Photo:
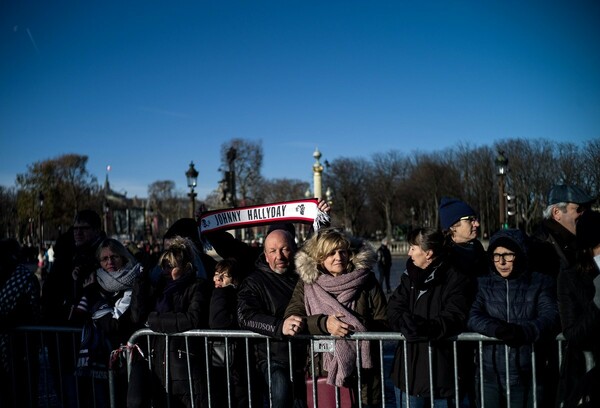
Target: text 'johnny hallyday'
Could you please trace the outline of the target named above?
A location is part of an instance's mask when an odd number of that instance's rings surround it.
[[[250,209],[243,211],[238,210],[215,214],[214,216],[218,226],[235,222],[244,221],[253,221],[269,219],[277,217],[285,217],[285,214],[287,205],[280,205],[276,206],[268,207]],[[242,212],[247,213],[247,218],[242,221]]]

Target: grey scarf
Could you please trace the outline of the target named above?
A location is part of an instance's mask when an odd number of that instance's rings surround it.
[[[113,293],[132,288],[135,279],[142,271],[143,267],[139,263],[132,266],[129,262],[127,265],[118,271],[114,272],[108,272],[101,268],[96,271],[97,282],[105,291]]]

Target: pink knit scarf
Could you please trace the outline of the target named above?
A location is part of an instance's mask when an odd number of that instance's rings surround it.
[[[364,285],[368,278],[369,270],[362,269],[336,276],[321,274],[313,284],[305,284],[304,293],[304,301],[307,315],[323,314],[328,315],[342,314],[341,320],[353,326],[355,332],[363,332],[367,330],[351,311],[356,308],[356,294]],[[324,353],[323,360],[324,369],[328,372],[327,384],[339,386],[348,386],[347,381],[353,373],[356,360],[356,349],[353,341],[336,341],[334,353]],[[372,368],[372,362],[370,354],[370,341],[360,341],[361,363],[362,368]]]

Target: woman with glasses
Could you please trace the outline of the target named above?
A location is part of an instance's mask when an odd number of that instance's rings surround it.
[[[469,307],[474,299],[476,291],[477,278],[486,274],[488,266],[486,251],[478,238],[478,230],[480,224],[474,209],[465,202],[455,198],[443,197],[440,202],[439,213],[441,228],[449,243],[449,262],[460,272],[466,275],[469,279],[468,291],[469,301]],[[476,349],[474,344],[466,342],[459,342],[458,347],[459,359],[464,362],[459,367],[459,380],[460,400],[464,405],[473,407],[475,403],[475,392],[473,379],[475,375],[475,358]]]
[[[447,239],[440,231],[430,228],[417,228],[409,233],[407,240],[409,244],[408,259],[398,287],[393,293],[388,303],[388,320],[393,330],[402,333],[407,341],[399,341],[395,354],[392,372],[392,379],[395,386],[397,408],[416,407],[425,407],[446,408],[454,406],[455,392],[454,372],[455,362],[452,353],[452,342],[444,340],[449,337],[457,335],[464,329],[469,309],[467,290],[468,279],[456,270],[448,260],[448,248]],[[465,360],[460,360],[459,367]]]
[[[505,229],[494,234],[490,240],[488,251],[490,268],[488,274],[478,280],[478,291],[470,313],[468,324],[470,330],[499,339],[501,343],[490,341],[484,342],[482,360],[482,366],[477,371],[477,382],[478,404],[493,408],[507,406],[507,396],[510,389],[510,408],[531,407],[533,403],[533,389],[537,392],[536,397],[539,405],[541,394],[541,384],[532,384],[532,350],[536,350],[536,361],[544,363],[544,356],[541,351],[547,348],[544,343],[552,342],[559,331],[559,319],[555,283],[551,277],[529,270],[526,242],[526,238],[522,231],[514,229]],[[535,368],[538,381],[543,371],[542,364]],[[506,360],[508,356],[508,373],[506,369]],[[479,375],[483,371],[483,378]]]
[[[80,348],[75,373],[79,377],[80,395],[85,405],[96,406],[108,406],[109,397],[108,380],[108,363],[111,351],[125,344],[136,328],[131,322],[129,309],[134,282],[141,273],[142,269],[133,256],[118,240],[108,238],[101,241],[95,254],[100,267],[84,281],[83,295],[73,312],[72,320],[84,323]],[[126,395],[126,366],[115,372],[118,376],[116,383],[116,396],[119,404],[124,406]]]
[[[162,272],[157,284],[150,287],[150,279],[146,276],[134,290],[132,301],[132,319],[136,322],[144,322],[148,328],[157,333],[173,334],[196,329],[208,328],[209,287],[206,280],[197,276],[197,272],[194,266],[194,243],[189,239],[176,236],[171,241],[169,246],[160,257],[158,263]],[[149,407],[151,402],[154,407],[175,406],[207,406],[207,394],[205,377],[204,348],[202,338],[168,337],[168,344],[164,335],[150,336],[150,348],[149,353],[152,364],[151,372],[148,368],[148,361],[142,360],[133,363],[129,384],[127,403],[127,407]],[[139,343],[142,348],[146,342],[145,339]]]
[[[341,230],[330,228],[320,231],[305,242],[295,257],[296,270],[300,277],[285,313],[285,319],[291,316],[300,317],[302,321],[301,325],[293,324],[283,328],[283,335],[292,335],[304,331],[314,335],[330,335],[336,337],[345,337],[355,332],[376,331],[388,331],[386,317],[386,298],[372,270],[376,261],[375,251],[368,243],[350,237]],[[318,377],[326,377],[326,385],[319,389],[322,395],[326,389],[333,390],[333,386],[343,387],[350,390],[351,406],[358,406],[358,398],[362,398],[362,407],[381,406],[381,387],[378,364],[379,359],[376,346],[365,340],[359,343],[361,358],[361,380],[362,388],[359,393],[357,385],[356,354],[356,343],[349,341],[335,341],[334,352],[316,353],[315,362],[315,372]],[[308,390],[311,396],[313,390]]]

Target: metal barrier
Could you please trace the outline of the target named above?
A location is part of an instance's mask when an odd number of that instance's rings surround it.
[[[81,329],[64,327],[28,326],[11,331],[11,346],[13,350],[25,351],[26,355],[11,354],[12,401],[21,401],[18,396],[28,389],[29,402],[17,406],[57,407],[62,406],[92,406],[81,396],[82,392],[94,401],[105,401],[97,395],[99,390],[95,384],[74,376],[72,371],[79,345]],[[254,345],[263,341],[269,351],[274,339],[248,331],[196,330],[174,334],[155,333],[147,328],[132,334],[128,346],[121,350],[127,357],[129,374],[134,350],[141,350],[151,367],[151,355],[145,352],[150,349],[152,336],[162,336],[167,344],[176,337],[185,337],[185,350],[178,350],[186,355],[189,374],[191,349],[188,340],[198,337],[203,339],[203,381],[208,392],[207,396],[209,407],[217,406],[213,399],[214,391],[218,390],[220,396],[224,396],[218,406],[233,406],[232,361],[234,357],[228,345],[236,342],[238,349],[236,356],[245,356],[238,367],[248,383],[252,382],[255,371],[252,359]],[[369,332],[371,333],[358,333],[343,339],[326,336],[299,336],[287,341],[290,360],[292,356],[292,343],[299,340],[307,342],[308,352],[305,360],[313,361],[315,353],[331,350],[331,341],[353,341],[358,352],[360,340],[369,340],[379,351],[379,358],[382,405],[386,407],[395,407],[394,387],[389,376],[396,346],[405,339],[400,333]],[[459,394],[458,370],[461,363],[457,346],[461,342],[476,343],[480,363],[484,343],[498,341],[475,333],[464,333],[448,340],[453,342],[455,396]],[[225,346],[223,371],[226,377],[226,387],[221,388],[212,369],[211,344],[216,340],[222,340]],[[100,403],[96,406],[116,406],[114,391],[113,377],[109,376],[110,389],[109,402]],[[536,354],[532,351],[532,384],[537,382]],[[563,338],[561,334],[557,337],[558,361],[562,360]],[[269,380],[265,394],[268,404],[272,407],[272,385]],[[433,371],[431,361],[431,344],[429,344],[430,361],[429,370],[430,390],[433,383]],[[249,402],[256,395],[252,387],[248,385],[245,396]],[[313,381],[312,391],[315,408],[317,399],[316,381]],[[169,370],[167,371],[164,393],[169,394]],[[540,406],[535,392],[532,406]],[[359,390],[363,380],[358,369],[358,382]],[[290,367],[289,378],[294,382],[293,367]],[[336,392],[336,406],[340,406],[339,392]],[[166,368],[171,364],[167,353],[165,360]],[[363,406],[360,396],[356,402],[359,407]],[[481,363],[479,375],[483,378],[483,367]],[[190,373],[188,380],[191,388],[193,379]],[[266,367],[271,367],[270,352]],[[360,367],[360,352],[355,363]],[[309,374],[315,379],[315,372],[309,370]],[[456,398],[454,404],[459,407],[460,401]],[[406,343],[404,342],[404,356],[406,356]],[[483,385],[479,389],[483,396]],[[510,396],[510,385],[506,393]]]

